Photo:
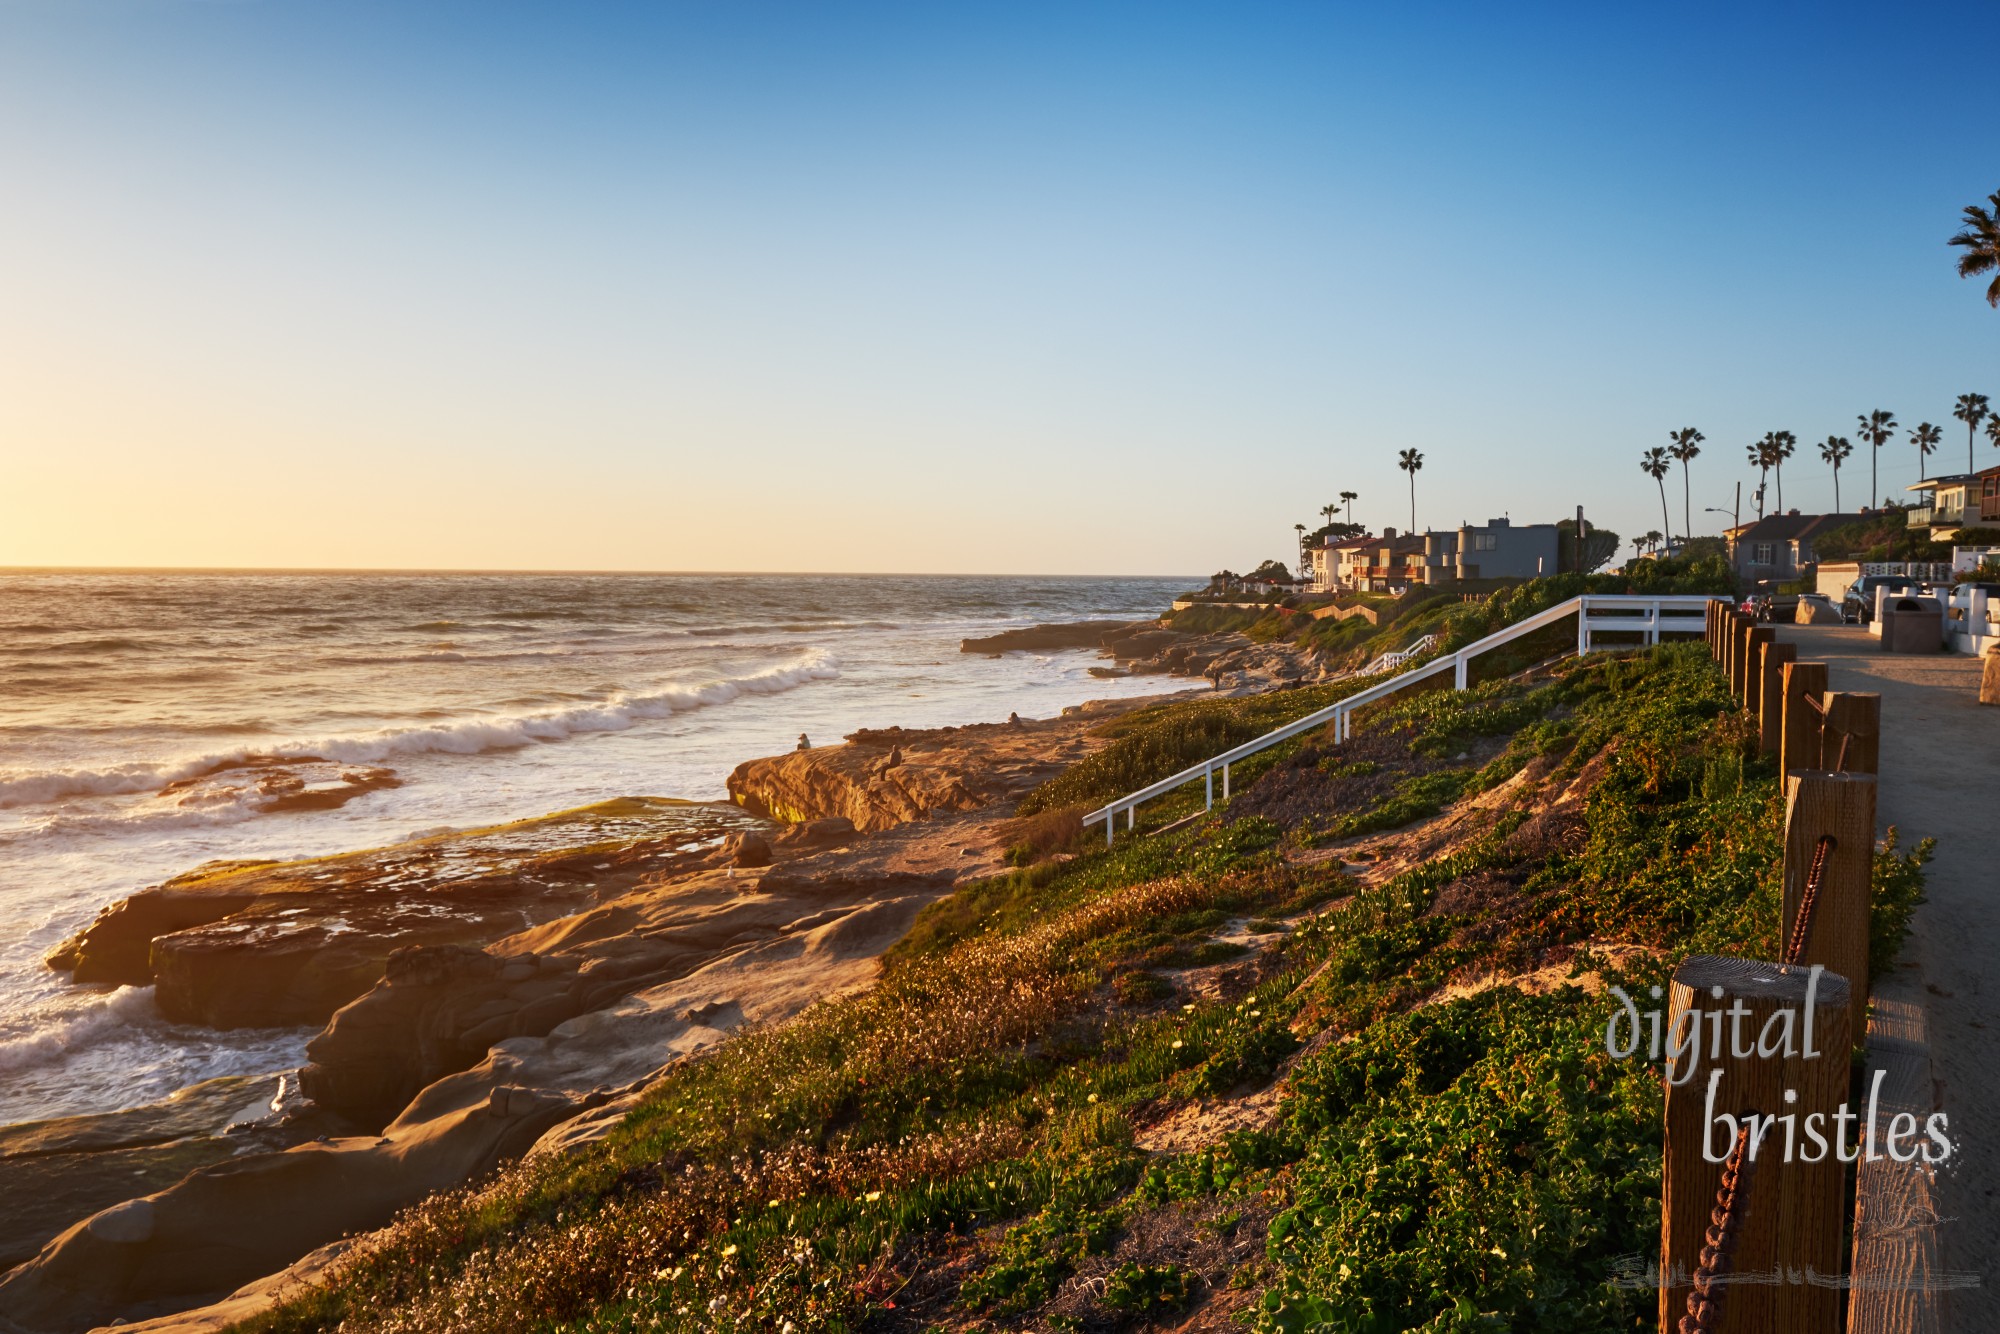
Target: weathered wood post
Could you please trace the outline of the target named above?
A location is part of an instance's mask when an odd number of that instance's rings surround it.
[[[1758,716],[1760,728],[1760,750],[1765,754],[1780,754],[1782,736],[1784,667],[1796,657],[1795,645],[1770,642],[1765,644],[1760,659]]]
[[[1826,663],[1796,662],[1783,664],[1783,695],[1780,758],[1781,773],[1821,768],[1821,737],[1823,700],[1827,682]]]
[[[1660,1330],[1672,1334],[1688,1307],[1712,1214],[1731,1159],[1749,1171],[1735,1175],[1738,1230],[1729,1269],[1733,1281],[1710,1291],[1721,1303],[1720,1317],[1711,1327],[1726,1334],[1819,1334],[1837,1328],[1845,1294],[1823,1281],[1841,1273],[1845,1222],[1844,1165],[1832,1150],[1835,1115],[1848,1093],[1851,997],[1846,978],[1822,972],[1814,983],[1807,968],[1715,956],[1692,956],[1676,970],[1670,991],[1668,1033],[1700,1042],[1670,1063],[1665,1112]],[[1792,1011],[1790,1053],[1776,1038],[1782,1010]],[[1804,1128],[1814,1116],[1823,1138],[1819,1158]],[[1730,1122],[1755,1112],[1745,1137]],[[1738,1034],[1747,1041],[1749,1055],[1736,1056]]]
[[[1759,670],[1764,647],[1775,641],[1775,631],[1770,627],[1752,625],[1745,641],[1743,671],[1737,697],[1744,709],[1754,718],[1757,714],[1762,701],[1761,684]]]
[[[1850,979],[1869,977],[1869,933],[1877,791],[1875,775],[1810,771],[1787,776],[1781,929],[1785,963],[1819,964]],[[1866,1033],[1866,987],[1857,985],[1851,994],[1850,1032]]]
[[[1878,770],[1880,718],[1880,695],[1875,693],[1829,692],[1823,697],[1822,766],[1827,769],[1850,773],[1875,774]]]
[[[1729,632],[1729,652],[1728,665],[1731,695],[1737,699],[1741,699],[1745,647],[1752,625],[1746,618],[1738,614],[1733,617]]]

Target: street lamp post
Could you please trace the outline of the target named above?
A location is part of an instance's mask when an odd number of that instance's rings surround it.
[[[1705,507],[1705,512],[1730,514],[1732,519],[1731,529],[1726,541],[1727,558],[1733,569],[1735,565],[1735,531],[1740,528],[1741,484],[1740,479],[1736,484],[1734,510],[1725,510],[1719,507]]]

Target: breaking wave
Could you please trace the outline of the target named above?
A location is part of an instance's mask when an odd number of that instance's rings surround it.
[[[423,726],[389,728],[363,734],[305,740],[204,755],[172,763],[131,763],[99,769],[47,771],[0,780],[0,810],[85,795],[124,795],[156,791],[171,783],[203,776],[252,759],[321,759],[343,763],[381,763],[399,756],[433,753],[470,755],[562,740],[579,734],[621,731],[637,724],[724,703],[749,695],[773,694],[841,675],[835,658],[821,650],[810,650],[789,661],[743,675],[701,683],[675,684],[644,692],[617,692],[600,702],[550,709],[462,718]]]
[[[152,988],[125,986],[95,1001],[44,1030],[18,1037],[0,1038],[0,1073],[14,1072],[59,1062],[74,1052],[130,1028],[159,1022]]]

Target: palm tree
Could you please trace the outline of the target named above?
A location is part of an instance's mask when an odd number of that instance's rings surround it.
[[[1927,470],[1926,459],[1936,448],[1941,438],[1941,432],[1939,428],[1927,422],[1923,422],[1913,429],[1910,437],[1911,443],[1918,448],[1920,456],[1920,465],[1919,480],[1923,481]]]
[[[1847,439],[1831,435],[1819,447],[1820,458],[1832,465],[1836,502],[1835,509],[1836,513],[1840,512],[1839,487],[1838,473],[1842,462],[1851,454],[1853,446]]]
[[[1407,448],[1400,451],[1398,467],[1408,473],[1410,478],[1411,518],[1410,529],[1413,533],[1416,523],[1416,516],[1414,494],[1414,483],[1415,475],[1423,466],[1423,454],[1414,448]]]
[[[1635,536],[1631,541],[1635,549],[1635,558],[1644,553],[1648,539],[1648,535],[1643,534]]]
[[[1890,439],[1898,425],[1891,412],[1884,410],[1875,410],[1858,417],[1860,437],[1871,444],[1871,496],[1867,507],[1872,510],[1880,504],[1877,462],[1880,447]]]
[[[1311,567],[1308,551],[1306,535],[1308,530],[1304,523],[1295,523],[1299,554],[1299,569],[1301,579],[1306,578]]]
[[[1746,447],[1746,455],[1749,462],[1760,469],[1760,478],[1757,493],[1759,519],[1764,515],[1763,497],[1769,472],[1775,460],[1775,442],[1772,434],[1768,433],[1763,439]]]
[[[1333,523],[1339,511],[1339,504],[1329,504],[1320,508],[1318,513],[1326,519],[1329,524]]]
[[[1687,464],[1700,453],[1699,444],[1706,438],[1696,428],[1688,427],[1670,433],[1669,453],[1681,463],[1684,486],[1684,534],[1692,538],[1691,513]]]
[[[1959,395],[1952,415],[1968,425],[1968,474],[1977,470],[1974,461],[1974,445],[1979,423],[1991,414],[1988,407],[1989,399],[1985,394],[1968,393]]]
[[[1985,433],[1990,443],[2000,449],[2000,413],[1989,413],[1985,423]]]
[[[1949,240],[1948,244],[1963,248],[1965,253],[1959,256],[1956,267],[1959,277],[1964,278],[2000,270],[2000,191],[1988,197],[1993,211],[1975,205],[1964,208],[1961,231]],[[1988,304],[2000,308],[2000,272],[1996,274],[1987,291]]]
[[[1792,432],[1780,430],[1771,434],[1773,464],[1777,489],[1777,512],[1782,513],[1784,509],[1782,493],[1782,462],[1794,454],[1797,442],[1796,436]]]
[[[1659,490],[1664,526],[1670,529],[1664,490],[1664,478],[1671,470],[1669,450],[1656,446],[1647,450],[1642,457],[1641,470],[1654,479]]]
[[[1351,524],[1351,502],[1358,497],[1358,493],[1350,491],[1344,491],[1340,493],[1341,500],[1346,504],[1346,519]]]

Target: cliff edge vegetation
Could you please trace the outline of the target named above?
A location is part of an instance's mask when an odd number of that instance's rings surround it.
[[[1158,705],[1111,724],[1151,759],[1112,761],[1120,740],[1051,779],[1025,805],[1013,871],[977,879],[922,910],[872,986],[674,1063],[609,1137],[567,1152],[537,1153],[473,1186],[432,1197],[350,1251],[327,1280],[239,1327],[255,1331],[1104,1330],[1242,1321],[1265,1332],[1649,1328],[1657,1297],[1625,1278],[1658,1250],[1660,1092],[1651,1070],[1604,1054],[1602,984],[1654,985],[1692,951],[1771,955],[1777,948],[1780,800],[1774,775],[1699,644],[1567,660],[1455,694],[1426,693],[1374,709],[1345,746],[1312,734],[1274,752],[1213,815],[1105,847],[1073,820],[1106,787],[1219,734],[1210,700]],[[1886,966],[1919,895],[1928,846],[1900,850],[1892,833],[1876,858],[1877,967]],[[1456,612],[1446,632],[1472,634],[1474,612]]]

